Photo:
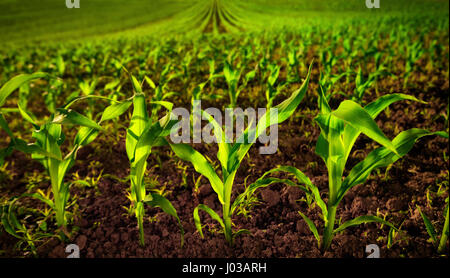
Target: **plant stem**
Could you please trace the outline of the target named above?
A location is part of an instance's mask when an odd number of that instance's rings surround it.
[[[140,201],[135,209],[135,212],[138,224],[139,233],[139,237],[141,246],[143,246],[145,245],[145,241],[143,225],[143,217],[144,217],[143,213],[144,213],[143,205]]]
[[[323,243],[322,247],[323,251],[325,251],[330,247],[332,239],[333,239],[333,233],[335,221],[336,211],[337,207],[335,206],[329,206],[328,209],[328,213],[327,224],[324,231],[323,238]]]
[[[440,242],[438,248],[438,253],[442,253],[445,251],[446,243],[448,238],[449,228],[449,209],[447,206],[446,212],[446,216],[444,226],[440,240]]]
[[[234,183],[234,179],[236,174],[236,171],[235,171],[225,176],[227,177],[224,176],[225,183],[224,184],[224,195],[223,214],[223,218],[225,231],[225,237],[227,241],[232,247],[233,243],[232,224],[232,222],[230,213],[231,201],[231,197],[232,187]]]
[[[233,244],[232,231],[231,222],[231,218],[229,214],[229,206],[226,206],[226,204],[223,208],[223,217],[225,228],[225,237],[227,241],[230,245],[231,247]]]

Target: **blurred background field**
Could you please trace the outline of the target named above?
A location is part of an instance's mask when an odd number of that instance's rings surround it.
[[[195,23],[199,18],[202,7],[209,5],[212,1],[206,0],[81,0],[81,9],[66,9],[65,0],[0,0],[0,45],[16,42],[81,39],[94,36],[114,34],[134,34],[145,35],[157,33],[163,35],[167,35],[171,33],[197,31]],[[373,21],[381,17],[397,17],[420,20],[424,20],[424,16],[440,14],[448,17],[448,1],[442,0],[404,0],[390,1],[382,0],[380,9],[366,9],[365,0],[320,0],[316,1],[300,0],[229,0],[223,2],[233,7],[234,16],[239,19],[245,29],[262,29],[287,27],[292,28],[300,28],[305,25],[316,24],[325,24],[330,27],[341,22],[347,23],[354,20]]]

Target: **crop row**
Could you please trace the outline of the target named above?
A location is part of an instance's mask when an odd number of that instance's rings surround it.
[[[394,225],[376,216],[361,216],[336,226],[336,209],[348,190],[357,185],[364,183],[372,171],[381,167],[387,167],[408,153],[418,139],[424,136],[436,135],[448,138],[448,132],[435,132],[414,128],[401,132],[392,140],[386,137],[374,120],[377,115],[393,103],[402,100],[421,102],[413,96],[402,94],[387,94],[364,106],[358,103],[358,98],[342,101],[334,111],[330,108],[324,88],[320,85],[318,91],[319,114],[314,118],[321,131],[316,146],[316,152],[323,160],[328,169],[329,188],[327,202],[322,199],[319,190],[303,172],[291,166],[281,166],[269,171],[248,187],[232,203],[231,196],[235,175],[253,143],[240,140],[233,144],[227,140],[221,125],[205,111],[201,112],[212,126],[218,141],[217,157],[221,166],[218,172],[203,155],[186,144],[175,144],[166,139],[178,120],[170,116],[174,104],[164,99],[148,101],[142,87],[144,82],[157,91],[156,85],[148,78],[141,82],[130,74],[134,95],[125,101],[94,95],[76,97],[55,111],[42,125],[19,102],[17,108],[22,118],[32,124],[32,137],[34,142],[29,143],[15,136],[2,114],[0,118],[0,125],[10,138],[8,147],[2,150],[2,159],[15,150],[23,152],[42,163],[50,176],[52,197],[41,192],[23,195],[43,201],[55,213],[56,223],[62,239],[68,239],[66,210],[71,183],[65,182],[65,176],[75,161],[78,150],[95,140],[100,132],[107,132],[101,125],[106,121],[116,119],[133,105],[133,111],[126,135],[126,152],[130,162],[130,177],[131,188],[129,195],[139,228],[140,242],[144,244],[143,222],[146,205],[158,207],[174,217],[180,225],[182,244],[184,231],[176,211],[168,199],[156,193],[147,193],[144,181],[144,174],[147,167],[147,159],[154,147],[168,145],[178,157],[191,163],[197,172],[208,179],[222,206],[222,216],[204,204],[200,204],[194,211],[193,215],[198,232],[203,237],[202,226],[198,210],[203,210],[219,223],[228,242],[232,245],[235,237],[248,231],[244,229],[233,231],[232,217],[237,208],[249,200],[258,188],[280,183],[301,188],[310,204],[314,202],[321,210],[323,222],[323,236],[319,235],[318,228],[310,219],[300,212],[323,250],[327,250],[334,236],[348,227],[370,222],[378,222],[391,227],[391,234],[398,230]],[[295,111],[307,92],[310,79],[311,66],[302,86],[281,103],[273,107],[269,93],[267,107],[278,109],[278,124],[288,119]],[[370,153],[344,176],[346,163],[355,142],[361,133],[381,145]],[[6,82],[0,90],[0,101],[1,107],[12,93],[23,85],[38,78],[53,78],[45,73],[19,75]],[[3,207],[2,224],[7,232],[20,239],[30,242],[24,226],[17,220],[11,205]],[[83,115],[70,108],[77,102],[102,99],[111,103],[96,121],[92,117]],[[258,138],[272,122],[270,112],[266,112],[259,120],[255,127],[248,126],[241,136]],[[224,69],[224,75],[229,85],[230,107],[236,108],[236,74],[227,63]],[[60,147],[67,140],[62,128],[67,126],[77,129],[71,150],[64,156]],[[446,211],[447,219],[438,249],[441,253],[445,247],[448,231],[448,205]],[[270,177],[272,173],[280,171],[290,173],[295,180]],[[159,119],[157,112],[160,108],[166,110],[165,116]],[[149,103],[152,109],[151,115],[146,109]],[[269,89],[273,83],[269,79]]]

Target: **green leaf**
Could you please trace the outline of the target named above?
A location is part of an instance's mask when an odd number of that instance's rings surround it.
[[[141,94],[143,93],[141,85],[136,78],[132,75],[131,76],[131,77],[133,88],[136,93]]]
[[[96,95],[86,95],[88,96],[75,97],[70,99],[67,103],[62,106],[63,109],[68,109],[75,103],[82,100],[91,99],[101,99],[119,103],[119,102],[113,99],[108,98],[108,97]]]
[[[3,207],[3,211],[1,215],[1,222],[3,227],[6,232],[15,237],[19,239],[23,238],[22,237],[16,233],[15,228],[14,230],[13,225],[11,225],[9,218],[10,214],[8,211],[7,206]]]
[[[339,200],[342,199],[347,190],[356,185],[363,183],[374,169],[382,167],[386,167],[395,162],[409,152],[418,139],[425,136],[436,135],[445,136],[445,133],[439,132],[429,132],[426,130],[413,128],[409,130],[401,132],[392,142],[398,153],[398,154],[393,153],[392,151],[384,147],[380,147],[374,150],[362,161],[353,167],[348,176],[344,179],[339,195]]]
[[[212,125],[214,129],[214,134],[216,137],[218,144],[218,148],[217,157],[222,166],[225,171],[228,171],[228,160],[230,152],[230,145],[225,133],[222,128],[217,122],[214,117],[209,114],[205,111],[202,110],[202,114],[209,122]]]
[[[105,109],[102,115],[100,122],[101,122],[119,117],[121,115],[126,112],[131,105],[133,103],[130,101],[126,101],[121,103],[116,103],[109,106]]]
[[[251,234],[251,232],[249,230],[245,229],[241,229],[239,230],[233,234],[233,239],[242,234]]]
[[[154,207],[158,207],[160,208],[166,213],[172,216],[177,220],[179,227],[181,231],[181,246],[183,246],[184,242],[184,230],[181,223],[180,218],[179,218],[176,210],[173,206],[171,202],[162,196],[158,194],[154,193],[151,193],[152,199],[153,200],[147,201],[144,202]]]
[[[34,119],[33,120],[32,116],[26,111],[21,106],[19,102],[18,107],[19,111],[22,116],[25,120],[29,122],[30,122],[37,130],[39,127],[36,123]]]
[[[128,157],[130,160],[134,158],[135,150],[136,145],[139,138],[145,130],[149,116],[148,116],[146,103],[144,94],[136,94],[133,99],[133,112],[129,127],[127,130],[126,141],[126,150]]]
[[[387,241],[387,248],[389,249],[393,246],[394,242],[394,238],[395,230],[391,228],[390,228]]]
[[[234,73],[232,69],[231,68],[230,63],[229,65],[228,61],[225,61],[224,67],[223,70],[224,75],[226,80],[228,84],[231,84],[233,81],[234,77]]]
[[[223,230],[225,230],[225,226],[224,223],[220,217],[217,213],[207,206],[203,204],[200,204],[194,209],[193,216],[195,224],[196,227],[201,237],[204,238],[203,232],[202,231],[202,227],[199,215],[199,210],[202,210],[209,214],[210,216],[220,224]]]
[[[147,159],[151,152],[151,148],[152,148],[156,140],[160,135],[164,129],[158,121],[151,125],[147,127],[139,138],[136,144],[135,151],[133,157],[129,160],[134,164],[139,163],[139,161]]]
[[[147,126],[138,140],[135,147],[135,151],[134,155],[130,161],[134,163],[139,163],[143,158],[145,161],[150,154],[152,148],[160,137],[165,136],[168,131],[170,133],[171,128],[179,121],[170,119],[170,116],[173,103],[168,103],[167,107],[169,110],[167,114],[162,118],[158,121],[152,124]]]
[[[327,99],[324,93],[324,89],[323,89],[322,85],[319,85],[319,91],[318,89],[319,95],[318,101],[320,113],[322,114],[326,114],[331,113],[332,110],[331,109],[327,101]]]
[[[12,138],[14,138],[14,136],[12,132],[9,127],[7,122],[3,115],[3,114],[0,113],[0,127]]]
[[[118,79],[119,80],[114,80],[106,84],[104,88],[105,91],[111,90],[115,88],[116,86],[120,84],[120,80]]]
[[[145,80],[152,89],[155,89],[156,87],[155,83],[147,76],[145,76]]]
[[[424,214],[419,206],[416,206],[424,222],[427,232],[432,240],[433,242],[433,244],[437,244],[438,240],[437,238],[437,234],[431,222],[425,214]]]
[[[253,183],[248,186],[245,191],[236,197],[230,209],[230,215],[233,215],[235,210],[239,205],[243,203],[246,198],[248,199],[254,194],[257,189],[266,187],[270,185],[278,183],[282,183],[286,184],[290,186],[297,187],[301,188],[304,192],[309,193],[308,189],[297,184],[288,179],[268,178],[263,178],[264,176],[259,179]]]
[[[15,148],[20,151],[26,153],[35,155],[39,155],[51,158],[58,160],[61,160],[61,157],[57,154],[59,153],[53,153],[46,150],[42,148],[36,144],[29,144],[24,141],[20,139],[16,138],[15,141]]]
[[[393,224],[378,217],[370,215],[365,215],[367,216],[360,216],[346,222],[341,225],[336,229],[332,232],[335,234],[340,232],[351,226],[356,226],[365,223],[377,222],[388,226],[396,230],[398,230]]]
[[[307,91],[308,86],[313,63],[311,63],[308,72],[307,76],[301,87],[292,94],[289,98],[285,100],[281,103],[274,107],[278,111],[276,121],[275,119],[269,120],[269,117],[275,117],[274,113],[270,113],[268,110],[259,120],[257,125],[256,130],[247,128],[237,141],[238,142],[246,142],[244,139],[249,137],[249,134],[255,133],[256,135],[254,139],[256,140],[267,128],[271,123],[281,123],[290,117],[294,112],[302,100],[305,95]],[[242,160],[245,156],[249,150],[253,143],[235,143],[230,151],[228,166],[228,171],[231,172],[238,168]]]
[[[73,110],[69,109],[70,110],[60,108],[56,110],[58,112],[55,116],[52,122],[52,123],[63,124],[70,124],[88,127],[95,129],[102,130],[102,127],[97,124],[97,123],[83,115]]]
[[[58,71],[61,76],[64,74],[65,70],[65,63],[62,56],[61,55],[57,55],[59,56],[56,59],[56,65],[58,69]]]
[[[95,129],[88,127],[82,126],[78,131],[77,133],[74,141],[74,145],[80,146],[84,146],[87,145],[93,141],[97,136],[99,132],[97,129]]]
[[[249,72],[245,75],[245,79],[247,83],[248,82],[254,79],[256,75],[256,72],[257,71],[253,70]]]
[[[297,108],[300,103],[305,95],[307,91],[311,74],[313,63],[311,63],[308,70],[307,76],[303,83],[301,87],[296,91],[287,99],[275,107],[278,111],[278,123],[282,123],[283,122],[291,116]]]
[[[41,201],[46,204],[51,208],[54,209],[55,207],[53,201],[45,197],[40,194],[36,193],[32,193],[34,194],[24,194],[20,196],[23,197],[30,197]]]
[[[271,70],[271,71],[270,75],[268,79],[268,84],[269,82],[270,86],[274,86],[275,83],[278,78],[280,71],[280,67],[276,65],[274,65]]]
[[[324,136],[323,132],[321,132],[318,137],[316,144],[315,153],[321,157],[325,163],[326,164],[327,164],[329,153],[329,143],[325,137]]]
[[[288,173],[294,175],[299,183],[304,184],[305,184],[308,190],[303,190],[308,193],[308,192],[313,196],[315,201],[320,208],[321,208],[324,221],[327,222],[328,216],[328,211],[327,206],[321,197],[320,194],[319,190],[303,172],[296,168],[291,166],[280,166],[278,167],[273,169],[265,173],[264,176],[270,173],[277,172],[279,171]]]
[[[446,205],[444,211],[445,220],[444,225],[442,229],[440,240],[438,246],[438,250],[437,248],[438,253],[443,253],[445,250],[449,235],[449,226],[450,228],[449,219],[449,198],[447,195],[446,201],[445,199]]]
[[[170,112],[168,113],[169,115],[172,110],[174,105],[173,104],[173,103],[166,101],[152,101],[149,103],[153,104],[160,105],[167,109]]]
[[[21,74],[14,77],[4,84],[0,89],[0,107],[2,107],[3,106],[5,102],[7,97],[17,89],[22,86],[22,85],[35,79],[44,78],[50,77],[49,76],[49,74],[41,72],[36,72],[38,73],[28,74]]]
[[[388,94],[390,95],[385,95],[379,98],[373,102],[365,106],[364,110],[374,119],[385,109],[390,105],[398,101],[404,100],[408,100],[415,101],[423,103],[423,102],[412,96],[403,94]],[[345,158],[347,159],[350,153],[353,146],[361,132],[357,129],[350,125],[346,125],[344,129],[343,138],[344,136],[344,144],[346,148]]]
[[[305,215],[301,212],[299,210],[299,213],[307,224],[309,228],[313,234],[317,241],[319,246],[321,245],[321,240],[317,229],[313,221],[311,220]]]
[[[172,144],[168,143],[177,156],[181,159],[192,163],[196,171],[206,177],[210,182],[213,189],[217,194],[220,202],[224,205],[223,192],[223,187],[224,187],[223,183],[217,175],[215,171],[208,161],[207,161],[205,157],[195,150],[190,146],[185,144]]]
[[[332,115],[338,118],[351,125],[370,138],[395,153],[398,153],[393,144],[384,134],[377,125],[371,116],[358,104],[354,102],[349,100],[344,100],[340,105],[337,110],[333,111]]]

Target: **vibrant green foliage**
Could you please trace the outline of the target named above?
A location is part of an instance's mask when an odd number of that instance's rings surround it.
[[[445,220],[440,239],[438,242],[438,236],[436,231],[433,225],[429,219],[422,211],[418,205],[417,208],[424,222],[427,231],[434,245],[437,245],[437,249],[439,253],[441,253],[445,252],[446,244],[448,239],[449,233],[449,197],[447,197],[446,200],[446,205],[444,210]]]
[[[392,224],[376,216],[361,216],[343,223],[335,230],[337,207],[350,188],[364,183],[372,171],[381,167],[386,167],[392,164],[409,152],[417,140],[424,136],[437,135],[448,138],[448,134],[444,132],[431,132],[421,129],[412,129],[401,132],[392,141],[386,137],[374,121],[377,115],[393,103],[402,100],[419,101],[410,95],[398,94],[385,95],[363,107],[351,100],[344,100],[335,111],[331,109],[324,94],[320,92],[318,100],[320,114],[315,119],[321,130],[316,146],[316,152],[323,160],[328,170],[329,185],[327,205],[322,199],[317,188],[300,170],[290,167],[275,168],[272,172],[279,171],[290,173],[296,177],[299,184],[305,184],[304,191],[313,198],[322,211],[322,218],[324,222],[324,232],[321,240],[316,226],[305,214],[300,214],[317,239],[319,245],[324,251],[330,247],[333,236],[351,226],[359,225],[363,223],[378,222],[396,229]],[[343,176],[346,164],[357,138],[362,133],[381,145],[367,155],[367,157],[352,168],[346,177]],[[265,183],[264,178],[257,183]]]
[[[134,76],[131,76],[134,92],[133,101],[133,112],[129,126],[127,130],[126,143],[126,150],[130,163],[130,170],[131,192],[130,197],[136,217],[138,221],[140,240],[141,245],[145,244],[143,225],[143,220],[145,213],[144,203],[155,207],[159,207],[168,214],[176,218],[179,224],[181,232],[181,245],[183,245],[184,237],[184,231],[175,209],[169,201],[164,197],[156,193],[151,193],[147,194],[144,182],[144,177],[147,166],[147,158],[151,153],[152,147],[156,145],[161,137],[167,134],[175,123],[170,117],[173,104],[169,102],[161,101],[152,102],[152,104],[164,106],[168,111],[166,115],[158,121],[153,122],[147,111],[146,98],[141,85]]]
[[[222,214],[200,203],[193,211],[195,228],[203,238],[205,232],[200,219],[203,212],[219,223],[227,241],[232,244],[236,236],[249,231],[233,227],[236,214],[250,215],[258,200],[257,189],[281,183],[300,188],[306,193],[306,204],[319,207],[324,225],[316,228],[317,221],[302,209],[299,213],[323,249],[329,248],[334,235],[361,223],[377,222],[390,227],[387,246],[392,245],[402,222],[389,223],[390,217],[360,216],[343,223],[336,216],[337,207],[352,187],[365,183],[374,170],[387,167],[406,155],[422,136],[437,135],[449,138],[446,133],[413,128],[407,123],[393,124],[389,120],[385,126],[374,121],[379,113],[386,113],[378,121],[404,114],[406,118],[416,117],[422,128],[448,131],[448,102],[442,104],[449,74],[448,33],[448,1],[440,0],[427,1],[415,0],[382,1],[382,9],[367,9],[363,1],[332,0],[194,0],[132,0],[126,1],[82,0],[82,9],[67,9],[62,0],[22,0],[19,5],[14,1],[7,0],[0,3],[0,85],[0,153],[0,178],[1,232],[5,231],[16,238],[25,255],[34,254],[44,239],[55,236],[55,227],[67,235],[75,235],[77,229],[72,211],[77,209],[79,195],[69,196],[70,189],[77,185],[89,196],[95,190],[96,197],[103,193],[98,187],[111,178],[121,187],[129,183],[130,214],[135,214],[141,244],[145,244],[144,233],[147,206],[158,207],[177,220],[181,233],[181,245],[184,239],[180,216],[187,211],[177,211],[167,198],[180,186],[195,197],[202,180],[207,179],[222,206]],[[293,166],[282,166],[266,172],[247,187],[247,180],[254,180],[255,172],[260,173],[250,150],[254,143],[228,143],[219,140],[216,163],[190,146],[165,141],[175,123],[169,118],[173,107],[185,107],[197,99],[217,108],[262,107],[279,109],[277,124],[289,119],[288,129],[310,127],[317,109],[314,103],[319,96],[319,115],[314,119],[321,130],[315,150],[325,164],[330,179],[327,199],[314,180]],[[448,207],[441,238],[436,232],[436,224],[420,211],[431,239],[441,253],[445,249],[448,239]],[[18,150],[41,162],[44,168],[16,176],[21,163]],[[240,139],[259,135],[267,129],[272,113],[258,120],[257,129],[247,129]],[[367,149],[353,149],[357,140],[369,146],[380,144],[358,163],[354,159]],[[212,116],[203,111],[218,138],[225,140],[224,131]],[[236,192],[236,181],[242,178],[244,157],[249,165],[243,192]],[[36,210],[26,210],[22,197],[37,199],[45,203]],[[108,163],[111,157],[125,160],[131,169],[112,169]],[[182,181],[160,177],[175,163]],[[416,106],[390,105],[400,100],[419,101],[414,96],[429,101]],[[25,185],[27,193],[18,197],[8,187],[8,183]],[[314,160],[305,162],[314,173],[326,169]],[[435,150],[435,143],[442,144],[439,140],[429,142],[436,153],[442,151],[443,160],[448,159],[447,149]],[[297,153],[278,154],[299,164]],[[293,175],[295,179],[271,177],[277,172]],[[304,137],[317,138],[317,133],[305,128]],[[88,159],[76,153],[87,144]],[[313,71],[306,65],[314,59],[317,66]],[[307,84],[315,90],[306,95]],[[399,163],[393,167],[397,172],[403,165]],[[303,99],[304,109],[296,109]],[[440,166],[432,171],[446,171]],[[285,135],[281,134],[280,141],[285,143]],[[40,179],[28,178],[36,173]],[[211,145],[201,145],[210,151]]]
[[[237,198],[232,205],[231,196],[235,177],[242,161],[254,143],[248,140],[242,140],[236,139],[236,144],[228,143],[225,133],[213,117],[202,111],[203,115],[214,125],[214,133],[218,140],[219,150],[218,148],[217,157],[220,162],[222,171],[222,178],[220,178],[212,166],[205,157],[190,146],[185,144],[169,144],[177,156],[184,160],[191,162],[197,172],[201,174],[208,179],[222,206],[223,217],[222,218],[215,212],[204,204],[199,205],[194,212],[194,218],[197,229],[203,238],[202,228],[199,216],[200,209],[208,213],[214,219],[218,221],[225,235],[226,240],[233,245],[233,239],[237,235],[247,231],[241,230],[233,233],[232,226],[232,217],[236,208],[244,198]],[[294,112],[306,93],[310,79],[311,65],[307,76],[300,89],[296,91],[287,99],[274,107],[278,112],[278,116],[276,119],[269,121],[270,117],[274,116],[269,109],[259,120],[255,129],[248,127],[240,137],[247,138],[253,133],[255,141],[262,134],[270,124],[281,123],[290,117]]]

